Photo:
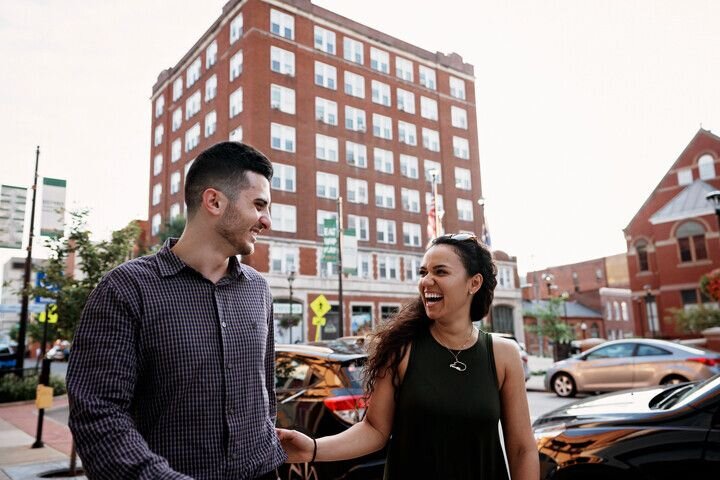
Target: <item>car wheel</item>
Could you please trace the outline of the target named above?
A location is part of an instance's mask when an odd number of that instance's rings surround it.
[[[286,474],[281,476],[283,480],[319,480],[318,474],[315,466],[308,463],[299,463],[297,464],[291,464],[287,465],[287,469],[285,473]]]
[[[551,383],[552,388],[555,393],[560,397],[574,397],[576,393],[576,387],[575,383],[573,379],[569,374],[563,373],[559,373],[554,376]]]
[[[676,384],[688,382],[689,380],[682,376],[678,375],[670,375],[666,377],[661,381],[661,385],[674,385]]]

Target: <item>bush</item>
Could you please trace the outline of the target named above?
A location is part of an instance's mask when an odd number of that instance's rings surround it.
[[[35,399],[38,382],[38,376],[33,374],[20,378],[13,374],[6,374],[0,378],[0,403],[11,402]],[[53,389],[53,394],[57,396],[66,393],[65,381],[61,377],[55,376],[50,376],[50,385]]]

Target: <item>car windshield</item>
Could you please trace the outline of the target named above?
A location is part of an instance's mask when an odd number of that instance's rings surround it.
[[[720,375],[715,376],[702,382],[696,382],[675,386],[664,390],[650,401],[649,408],[657,410],[666,410],[674,407],[682,403],[686,403],[695,399],[706,393],[708,391],[720,387]]]
[[[363,367],[362,362],[353,362],[345,365],[343,368],[347,376],[350,381],[352,388],[362,388],[362,377]]]

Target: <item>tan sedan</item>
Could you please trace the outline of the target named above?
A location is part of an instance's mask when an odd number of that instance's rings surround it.
[[[720,353],[662,340],[646,339],[627,339],[606,342],[577,356],[554,363],[547,371],[545,377],[545,387],[562,397],[572,397],[578,392],[599,392],[683,382],[706,379],[720,373]]]

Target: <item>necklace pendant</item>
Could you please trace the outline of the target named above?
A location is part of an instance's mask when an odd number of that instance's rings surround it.
[[[450,364],[449,363],[449,367],[461,372],[465,371],[467,369],[467,365],[459,360],[456,360]]]

